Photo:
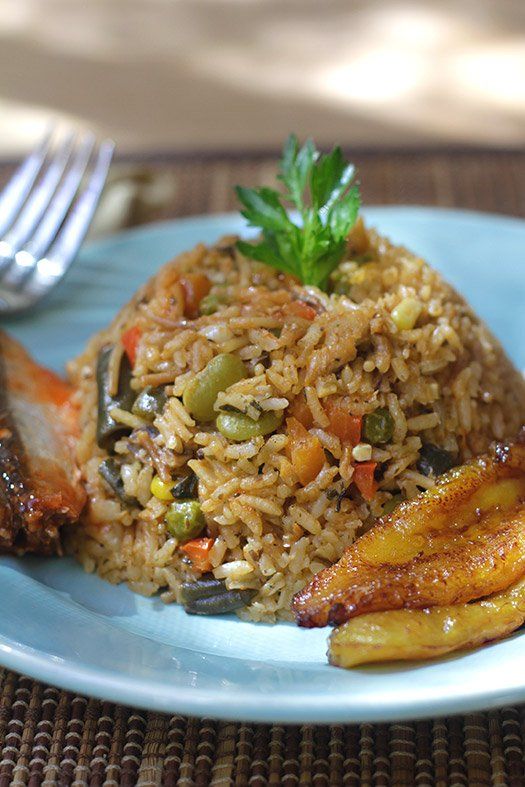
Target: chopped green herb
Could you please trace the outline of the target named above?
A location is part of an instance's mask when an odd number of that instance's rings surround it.
[[[240,409],[239,408],[227,403],[225,403],[218,408],[220,412],[237,413],[245,414],[245,411]]]
[[[355,169],[353,165],[345,161],[341,148],[336,146],[330,154],[320,154],[311,139],[300,148],[296,135],[291,135],[285,143],[279,177],[286,189],[285,195],[268,187],[256,189],[237,187],[236,191],[243,208],[242,213],[251,225],[262,230],[263,240],[255,244],[239,241],[237,245],[243,254],[299,278],[303,284],[326,288],[330,274],[341,260],[345,252],[347,237],[356,220],[361,201],[358,187],[354,182]],[[300,224],[293,222],[285,206],[285,200],[298,210],[301,220]]]

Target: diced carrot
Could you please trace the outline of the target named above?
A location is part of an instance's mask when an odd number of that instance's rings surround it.
[[[292,452],[297,445],[307,440],[309,436],[309,432],[302,423],[298,421],[298,419],[293,416],[289,416],[286,421],[288,440],[286,448],[286,453],[290,461],[292,461]]]
[[[201,301],[209,292],[212,286],[208,277],[203,274],[193,274],[189,273],[180,279],[180,283],[183,289],[184,297],[184,315],[190,318],[194,319],[199,316],[199,305]]]
[[[303,393],[295,398],[290,408],[290,414],[295,418],[307,429],[311,428],[313,424],[313,417],[310,409],[307,404],[305,396]]]
[[[374,475],[377,464],[376,462],[361,462],[356,465],[354,470],[353,481],[361,493],[365,500],[370,501],[374,496],[377,490],[378,486]]]
[[[330,421],[330,431],[344,442],[354,446],[360,443],[362,427],[362,417],[352,415],[348,410],[342,399],[331,398],[326,401],[325,409]]]
[[[315,309],[305,302],[300,300],[297,300],[285,305],[284,309],[285,313],[310,321],[314,320],[317,315]]]
[[[317,477],[323,466],[325,461],[325,454],[318,437],[312,436],[310,440],[297,446],[293,453],[293,464],[301,484],[306,485],[312,481]]]
[[[180,546],[179,549],[189,557],[193,565],[198,571],[205,572],[210,571],[212,567],[210,562],[209,553],[214,543],[214,539],[205,537],[191,540]]]
[[[319,439],[315,436],[310,434],[306,428],[294,417],[287,418],[287,425],[288,441],[287,452],[298,478],[302,485],[306,485],[315,479],[323,467],[325,460],[325,454]]]
[[[135,364],[138,344],[142,334],[141,328],[137,326],[133,326],[127,330],[122,334],[121,340],[132,367]]]

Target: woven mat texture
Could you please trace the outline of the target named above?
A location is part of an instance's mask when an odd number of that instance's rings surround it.
[[[519,787],[525,784],[525,708],[514,707],[446,719],[384,725],[332,726],[328,727],[237,724],[150,713],[74,695],[0,669],[0,787],[15,785],[127,786],[230,787],[281,785],[285,787],[339,785],[350,787],[484,785]],[[525,152],[447,152],[392,153],[362,153],[353,157],[360,168],[365,200],[370,203],[414,203],[482,210],[525,216]],[[262,183],[274,178],[276,157],[153,158],[148,161],[118,163],[113,169],[113,186],[128,183],[125,212],[117,210],[112,221],[121,226],[150,220],[235,209],[232,185]],[[8,177],[11,167],[0,165],[0,184]]]

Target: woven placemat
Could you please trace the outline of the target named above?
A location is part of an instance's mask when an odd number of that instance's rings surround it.
[[[105,787],[140,785],[240,787],[265,787],[271,785],[293,787],[297,785],[357,787],[407,786],[485,785],[519,787],[524,784],[524,749],[525,709],[516,708],[433,721],[383,725],[329,726],[325,727],[237,724],[144,712],[69,694],[6,671],[1,677],[0,736],[3,746],[0,764],[0,787],[11,785],[61,785]]]
[[[514,707],[446,719],[384,725],[333,725],[328,727],[237,724],[144,712],[67,693],[0,668],[0,787],[11,785],[131,786],[140,785],[240,787],[341,785],[345,787],[484,785],[519,787],[525,784],[525,708]],[[427,204],[489,211],[525,216],[525,151],[361,152],[353,156],[361,171],[365,201],[370,203]],[[275,156],[260,156],[153,157],[146,162],[128,161],[115,164],[103,214],[98,221],[98,231],[176,216],[236,209],[232,185],[271,182],[275,173]],[[0,166],[0,185],[9,176],[11,166]]]

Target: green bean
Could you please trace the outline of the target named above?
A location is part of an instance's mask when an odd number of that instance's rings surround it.
[[[421,447],[419,459],[417,463],[417,467],[420,472],[426,476],[431,476],[438,477],[451,469],[457,464],[451,452],[450,452],[431,443],[426,443]]]
[[[198,478],[192,471],[189,475],[179,480],[171,490],[172,495],[176,499],[182,499],[195,498],[197,497],[198,483]]]
[[[97,363],[96,375],[98,394],[98,406],[96,436],[98,446],[110,451],[119,437],[124,434],[129,433],[130,428],[115,421],[111,416],[109,412],[114,406],[127,411],[131,410],[135,396],[130,384],[132,376],[132,370],[127,354],[123,354],[120,362],[117,393],[113,395],[109,392],[110,375],[109,370],[111,356],[114,349],[113,345],[107,345],[100,350]]]
[[[199,598],[189,602],[184,605],[185,610],[188,614],[203,615],[209,615],[226,614],[247,605],[252,599],[257,592],[254,590],[230,590],[216,595],[203,598]]]
[[[221,413],[216,420],[216,425],[219,432],[228,439],[233,441],[240,442],[259,436],[266,435],[274,431],[281,423],[283,419],[283,411],[267,411],[256,421],[244,414],[228,413]]]
[[[136,498],[129,496],[124,490],[124,486],[120,471],[120,468],[113,458],[108,457],[101,462],[98,469],[99,474],[124,505],[131,506],[138,504]]]
[[[181,500],[171,503],[165,516],[166,525],[170,533],[181,542],[187,541],[199,535],[205,527],[206,523],[199,501],[187,499],[188,500]]]
[[[185,604],[202,598],[206,598],[223,593],[226,589],[224,581],[216,579],[211,575],[206,575],[199,579],[192,582],[186,582],[181,585],[180,596],[181,603]]]
[[[146,386],[138,395],[133,404],[132,409],[132,413],[148,421],[152,422],[156,416],[161,414],[167,401],[167,397],[164,387],[159,387],[155,388],[151,386]]]
[[[388,409],[384,408],[380,408],[364,417],[363,426],[363,436],[366,441],[373,445],[390,442],[394,432],[394,421]]]
[[[224,391],[235,383],[248,376],[247,369],[240,358],[232,354],[222,353],[213,358],[201,372],[186,386],[183,396],[184,406],[197,421],[205,422],[213,420],[216,414],[214,407],[219,392]]]

